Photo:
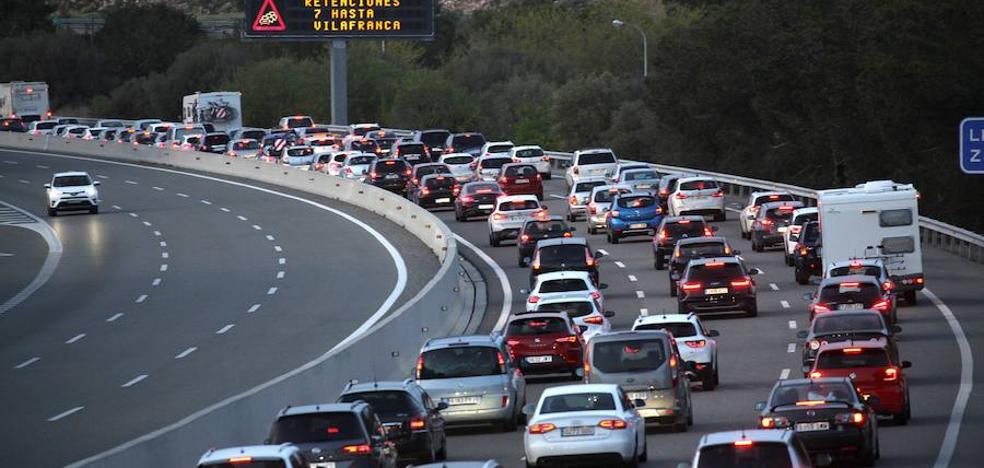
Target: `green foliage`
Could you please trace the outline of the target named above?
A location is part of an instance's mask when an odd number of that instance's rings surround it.
[[[311,60],[295,60],[287,58],[272,58],[238,68],[227,81],[217,87],[223,90],[233,90],[242,92],[242,100],[244,124],[249,126],[268,127],[274,125],[282,116],[300,114],[313,116],[316,121],[323,122],[330,121],[330,100],[327,76],[328,64]]]
[[[107,77],[105,71],[106,57],[87,43],[68,33],[52,34],[39,33],[35,35],[6,38],[0,41],[0,81],[43,81],[49,83],[49,95],[53,109],[65,105],[78,104],[88,97],[108,91],[115,83]]]
[[[54,29],[50,17],[55,10],[55,6],[47,0],[3,0],[0,4],[0,38],[24,35],[37,32],[49,32]]]
[[[456,129],[473,129],[476,123],[479,108],[469,97],[464,89],[450,81],[439,72],[425,69],[411,70],[401,76],[398,86],[400,93],[395,96],[388,111],[381,120],[396,127],[414,128],[441,127]]]
[[[188,49],[197,41],[200,35],[198,22],[191,16],[164,3],[138,3],[134,1],[128,1],[108,11],[105,17],[105,24],[96,34],[95,38],[100,47],[112,58],[112,71],[121,78],[138,77],[165,70],[179,53]]]

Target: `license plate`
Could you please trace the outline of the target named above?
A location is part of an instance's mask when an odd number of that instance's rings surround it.
[[[439,198],[434,201],[437,203],[450,203],[451,199],[449,198]]]
[[[526,179],[516,179],[515,182],[517,184],[528,184],[530,180]]]
[[[399,174],[389,174],[384,177],[387,179],[397,179],[399,178]]]
[[[632,224],[630,225],[630,229],[644,229],[648,227],[647,224],[643,223],[640,223],[636,224]]]
[[[493,209],[495,205],[491,204],[481,204],[477,206],[480,209]]]
[[[640,184],[635,186],[638,189],[648,189],[652,188],[652,185],[648,184]]]
[[[552,361],[552,356],[529,356],[524,359],[529,363],[546,363]]]
[[[595,430],[594,426],[575,426],[573,427],[566,427],[562,428],[561,433],[562,437],[587,436],[594,435]]]
[[[838,310],[859,310],[864,309],[863,304],[857,303],[854,303],[850,304],[842,304],[838,306]]]
[[[471,397],[452,397],[447,399],[448,406],[465,405],[474,405],[480,403],[480,397],[475,396]]]
[[[335,468],[336,466],[335,462],[317,462],[309,464],[309,468]]]
[[[627,397],[631,400],[635,400],[639,399],[641,400],[645,400],[649,397],[647,392],[630,392]]]
[[[704,289],[704,293],[706,295],[723,294],[727,294],[728,292],[728,288],[712,288],[708,289]]]
[[[787,231],[788,229],[787,227],[783,226],[778,228],[778,232],[783,233]]]
[[[801,423],[797,423],[795,427],[795,432],[803,432],[824,431],[829,430],[829,422],[821,421],[822,422]]]

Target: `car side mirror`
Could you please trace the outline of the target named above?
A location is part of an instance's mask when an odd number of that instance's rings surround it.
[[[633,403],[633,407],[637,408],[646,406],[646,404],[645,400],[641,399],[635,399],[631,402]]]
[[[762,274],[762,272],[760,269],[756,268],[751,268],[748,273],[749,273],[750,276],[753,276]]]
[[[870,406],[878,405],[882,402],[881,401],[879,397],[875,395],[868,395],[868,396],[864,398],[865,403],[869,405]]]
[[[531,403],[527,404],[522,407],[522,413],[528,417],[526,418],[532,417],[535,411],[535,405]]]
[[[806,339],[808,335],[808,332],[804,330],[803,330],[796,332],[796,337],[800,339]]]
[[[531,292],[528,289],[522,288],[518,291],[522,294],[528,294]]]
[[[605,311],[603,315],[607,318],[611,318],[615,316],[616,315],[615,311]]]
[[[823,453],[816,456],[815,463],[817,467],[827,467],[833,465],[833,457],[828,453]]]
[[[741,250],[733,249],[732,252],[735,255],[741,255]]]
[[[718,232],[719,230],[719,226],[711,226],[711,231],[714,232]]]
[[[446,410],[449,406],[447,402],[442,402],[444,401],[440,402],[436,405],[436,409],[437,411],[441,411]]]
[[[604,290],[608,288],[608,284],[606,283],[600,283],[598,287],[599,290]]]
[[[893,325],[890,329],[894,335],[902,332],[902,327],[897,325]]]
[[[101,184],[101,182],[99,181],[94,181],[93,184],[95,186],[100,186]]]
[[[597,251],[593,254],[593,258],[597,260],[602,258],[605,257],[605,254],[599,251]]]
[[[757,411],[761,411],[765,410],[766,406],[766,402],[764,401],[757,401],[754,405],[754,409]]]
[[[813,298],[813,297],[812,293],[804,293],[802,296],[803,299],[808,302],[812,302]]]
[[[44,183],[44,187],[45,189],[49,189],[51,188],[51,184],[50,183],[46,183],[45,185]]]
[[[720,335],[719,331],[715,330],[711,329],[713,330],[709,330],[706,335],[708,337],[716,337],[720,336]]]
[[[902,361],[901,366],[903,369],[907,369],[912,367],[912,363],[909,361]]]

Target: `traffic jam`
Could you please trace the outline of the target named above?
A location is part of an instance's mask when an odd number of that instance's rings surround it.
[[[35,134],[213,153],[359,181],[403,196],[424,209],[453,212],[456,222],[486,226],[488,249],[515,249],[516,266],[524,269],[523,306],[514,306],[503,327],[488,334],[445,337],[426,341],[406,381],[351,382],[333,403],[288,407],[274,417],[264,444],[211,450],[198,462],[201,467],[500,466],[495,460],[444,465],[456,426],[482,426],[482,431],[523,432],[522,460],[526,466],[634,466],[646,462],[653,433],[688,431],[694,422],[694,392],[714,392],[720,385],[718,331],[708,327],[717,318],[755,321],[759,313],[757,277],[764,272],[741,256],[741,247],[781,257],[791,279],[814,290],[803,295],[802,317],[809,325],[795,332],[802,366],[780,380],[754,404],[754,417],[728,431],[703,434],[686,467],[746,467],[873,466],[880,457],[879,426],[909,424],[911,408],[906,372],[911,366],[897,341],[905,305],[912,305],[924,284],[918,222],[918,191],[911,185],[875,180],[853,187],[817,191],[814,203],[785,190],[741,193],[740,208],[728,207],[735,198],[724,182],[700,174],[664,173],[649,164],[620,161],[610,148],[576,150],[561,171],[541,147],[488,140],[480,133],[442,130],[392,131],[373,123],[352,124],[346,131],[318,124],[309,116],[285,116],[273,129],[239,128],[223,132],[204,124],[169,123],[158,120],[101,120],[93,127],[58,118],[30,123],[24,130]],[[612,246],[628,241],[649,243],[653,270],[665,273],[665,283],[647,285],[647,293],[674,299],[678,310],[638,316],[627,329],[613,327],[600,266],[610,254],[591,242]],[[561,177],[567,192],[554,198],[567,208],[550,210],[545,201],[545,184]],[[720,223],[736,216],[741,239],[725,238]],[[527,399],[527,385],[545,378],[551,383],[537,398]]]

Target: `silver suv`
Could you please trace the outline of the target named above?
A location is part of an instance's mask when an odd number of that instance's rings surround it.
[[[50,183],[44,185],[46,196],[47,210],[48,216],[57,216],[59,210],[87,210],[92,214],[98,213],[100,200],[97,187],[101,182],[95,181],[85,172],[63,172],[54,174]]]
[[[237,466],[261,466],[265,468],[307,468],[308,464],[304,460],[300,451],[296,446],[289,444],[279,445],[259,445],[235,447],[208,450],[200,459],[197,468],[227,468]]]
[[[414,379],[434,400],[449,405],[441,413],[448,425],[492,424],[503,431],[514,431],[521,416],[521,410],[526,401],[526,390],[525,381],[517,365],[510,358],[501,338],[484,335],[471,335],[433,339],[425,343],[420,352],[414,371]]]

